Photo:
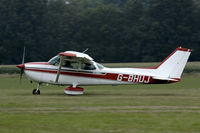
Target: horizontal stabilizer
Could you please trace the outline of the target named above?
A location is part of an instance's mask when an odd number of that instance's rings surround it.
[[[175,79],[163,77],[154,76],[153,78],[152,76],[153,79],[160,80],[172,81],[176,81],[174,82],[179,81],[179,79]]]

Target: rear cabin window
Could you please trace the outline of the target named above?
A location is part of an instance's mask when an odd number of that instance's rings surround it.
[[[100,69],[100,70],[104,68],[104,66],[98,63],[96,63],[98,68]]]

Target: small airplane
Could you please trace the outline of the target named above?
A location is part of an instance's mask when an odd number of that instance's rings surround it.
[[[40,87],[42,83],[52,84],[57,85],[71,85],[64,90],[65,94],[74,95],[82,95],[84,90],[84,89],[78,86],[91,85],[108,85],[131,84],[162,84],[178,82],[181,80],[181,76],[188,59],[192,51],[193,50],[185,48],[179,47],[174,51],[163,61],[159,65],[155,67],[137,68],[107,68],[96,62],[88,55],[84,53],[72,51],[61,52],[47,62],[34,62],[24,63],[25,49],[24,50],[22,64],[16,66],[21,69],[20,80],[24,72],[31,82],[37,82],[38,84],[37,88],[32,91],[34,95],[40,94]]]

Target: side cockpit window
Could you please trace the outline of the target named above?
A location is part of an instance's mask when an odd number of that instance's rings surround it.
[[[67,60],[64,61],[62,66],[68,68],[74,69],[78,69],[79,67],[79,62]]]
[[[66,59],[63,61],[62,67],[72,69],[88,70],[96,70],[96,67],[91,63],[85,63],[78,61]],[[59,66],[60,60],[59,56],[56,56],[54,57],[48,61],[51,65],[58,66]]]
[[[77,61],[71,60],[65,60],[63,63],[63,67],[68,68],[74,69],[87,70],[95,70],[96,69],[94,65],[89,63],[85,63]]]

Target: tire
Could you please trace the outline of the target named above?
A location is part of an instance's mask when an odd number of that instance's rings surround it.
[[[32,93],[33,95],[39,95],[40,94],[40,90],[37,91],[37,89],[34,89]],[[37,92],[36,91],[37,91]]]

